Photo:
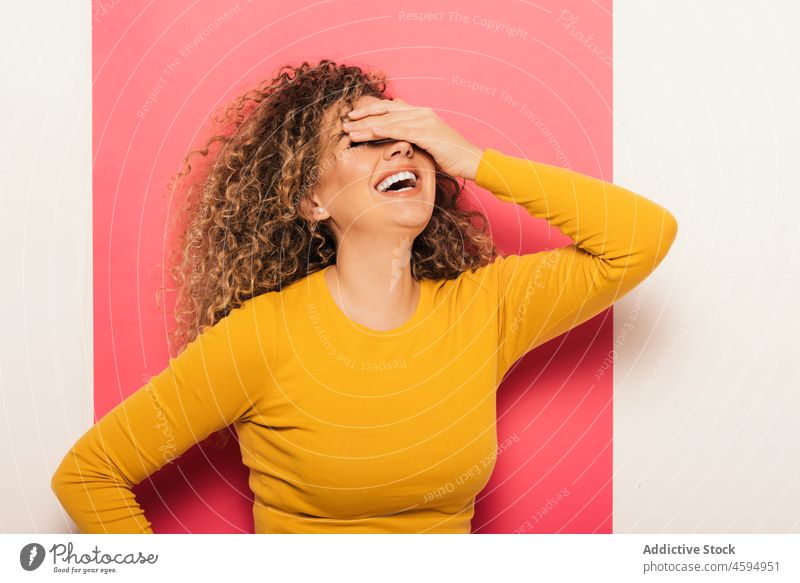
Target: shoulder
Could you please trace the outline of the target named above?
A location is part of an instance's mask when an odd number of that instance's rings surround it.
[[[266,332],[273,333],[276,318],[279,313],[279,304],[277,296],[279,292],[267,292],[245,300],[242,304],[232,309],[213,326],[203,332],[202,336],[207,336],[211,333],[220,334],[227,336],[232,335],[249,340],[261,336]]]
[[[298,311],[303,310],[307,303],[314,293],[311,278],[314,274],[310,274],[279,289],[263,293],[244,301],[242,305],[230,311],[224,319],[229,321],[229,326],[236,328],[238,332],[256,332],[260,334],[267,333],[274,336],[282,330],[286,321],[290,322],[297,317]]]
[[[447,298],[452,301],[465,301],[482,296],[492,299],[497,297],[499,279],[497,275],[498,269],[502,264],[503,258],[498,256],[494,261],[482,266],[461,272],[456,278],[435,280],[431,282],[435,297]]]

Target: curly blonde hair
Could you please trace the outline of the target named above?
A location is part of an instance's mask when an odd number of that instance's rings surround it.
[[[306,219],[301,212],[300,200],[313,190],[324,150],[323,119],[329,107],[339,107],[339,114],[348,110],[363,94],[387,100],[385,74],[324,59],[315,65],[281,66],[275,77],[236,98],[220,115],[213,118],[217,126],[203,148],[186,154],[172,192],[181,181],[187,187],[185,202],[178,215],[178,235],[171,250],[171,274],[176,286],[172,343],[177,354],[205,328],[211,326],[252,297],[287,286],[335,262],[336,240],[327,225]],[[416,237],[411,250],[411,272],[416,279],[455,279],[461,272],[485,265],[495,258],[496,250],[488,230],[488,219],[479,211],[456,208],[463,185],[436,165],[436,188],[434,209],[427,227]],[[196,154],[203,156],[192,174],[190,159]]]

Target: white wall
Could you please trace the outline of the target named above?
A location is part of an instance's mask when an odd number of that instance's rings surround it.
[[[0,247],[2,254],[0,297],[3,313],[0,341],[0,477],[0,532],[66,532],[71,527],[50,489],[50,476],[69,447],[92,422],[91,231],[91,117],[90,2],[5,3],[0,21],[0,61],[2,128],[0,132]]]
[[[649,193],[676,214],[680,231],[670,255],[649,281],[615,307],[615,334],[624,340],[615,369],[614,486],[614,532],[800,532],[800,385],[797,366],[800,356],[797,301],[800,290],[800,181],[796,170],[800,159],[800,87],[796,25],[800,18],[800,5],[795,2],[614,0],[614,69],[615,181],[645,195]],[[649,338],[654,325],[658,340]]]
[[[797,420],[800,407],[798,311],[794,304],[800,285],[800,239],[795,223],[800,210],[800,188],[795,168],[800,159],[800,82],[797,61],[800,45],[793,29],[800,12],[792,1],[763,3],[615,0],[615,181],[668,206],[679,218],[679,235],[671,254],[648,281],[616,306],[615,328],[622,339],[615,370],[614,531],[622,532],[800,532],[800,434]],[[0,390],[3,427],[0,436],[0,532],[67,532],[70,527],[49,489],[49,477],[69,445],[88,427],[92,420],[91,247],[90,4],[84,2],[6,3],[0,22],[3,130],[0,134],[0,247],[3,251],[2,300],[4,315],[0,346]]]

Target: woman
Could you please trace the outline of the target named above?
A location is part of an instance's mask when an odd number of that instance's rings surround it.
[[[130,488],[212,433],[233,424],[250,474],[256,532],[469,533],[475,497],[488,482],[496,457],[495,390],[507,371],[526,352],[596,315],[640,283],[663,259],[677,234],[676,220],[667,210],[643,197],[593,177],[516,157],[470,143],[429,110],[386,97],[384,77],[326,61],[285,69],[263,89],[245,94],[227,110],[228,132],[208,140],[224,144],[201,183],[203,192],[188,208],[177,278],[181,291],[175,311],[187,344],[169,366],[96,423],[68,452],[51,481],[56,495],[82,532],[153,532]],[[456,178],[473,180],[502,200],[520,203],[533,216],[544,218],[574,240],[575,244],[547,252],[497,257],[482,214],[456,208],[461,188]]]

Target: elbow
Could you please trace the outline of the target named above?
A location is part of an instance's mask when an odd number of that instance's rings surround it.
[[[51,477],[50,484],[51,489],[54,494],[63,507],[65,507],[65,503],[68,497],[67,491],[68,492],[70,480],[69,473],[65,467],[65,460],[63,460]]]
[[[68,516],[72,517],[72,506],[74,495],[70,494],[69,480],[64,472],[59,469],[52,476],[50,482],[51,490],[62,509]]]
[[[73,447],[65,455],[52,475],[50,481],[50,486],[52,491],[64,509],[69,512],[70,506],[74,501],[76,497],[76,491],[85,488],[84,483],[84,476],[77,458]]]
[[[653,268],[657,267],[666,256],[671,248],[677,236],[678,228],[677,218],[669,211],[663,208],[661,227],[659,235],[653,245],[653,253],[654,257]]]
[[[52,476],[50,482],[50,486],[52,491],[56,497],[60,500],[60,495],[62,483],[63,483],[61,475],[57,470]]]
[[[677,235],[678,229],[678,223],[676,217],[668,210],[664,209],[664,229],[665,237],[669,242],[669,246],[674,241]]]
[[[632,242],[624,244],[628,247],[628,252],[606,261],[602,264],[604,277],[608,282],[619,286],[623,280],[628,283],[622,287],[626,290],[635,286],[643,280],[656,269],[666,256],[671,248],[677,236],[678,226],[677,220],[671,212],[663,208],[657,217],[638,228]]]

